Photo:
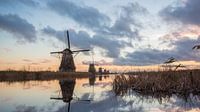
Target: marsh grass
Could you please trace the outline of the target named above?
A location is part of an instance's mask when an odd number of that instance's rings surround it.
[[[67,78],[83,78],[88,77],[90,73],[86,72],[56,72],[44,71],[38,72],[22,71],[0,71],[0,82],[9,81],[22,81],[39,80],[51,80]]]
[[[130,92],[130,90],[140,94],[144,96],[151,96],[155,97],[159,99],[172,96],[174,94],[187,100],[187,97],[191,94],[196,95],[200,95],[200,70],[184,70],[180,71],[173,71],[153,72],[142,72],[138,74],[120,75],[116,76],[113,82],[113,90],[115,91],[116,95],[122,95],[122,96]]]

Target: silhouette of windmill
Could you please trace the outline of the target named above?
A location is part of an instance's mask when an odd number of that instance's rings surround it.
[[[68,47],[66,48],[62,51],[54,52],[50,52],[50,54],[60,54],[62,55],[62,59],[59,67],[59,71],[64,72],[75,72],[76,68],[74,62],[73,55],[74,53],[78,53],[82,52],[91,51],[87,49],[79,50],[71,50],[70,46],[70,42],[69,33],[70,32],[66,31],[68,44]]]

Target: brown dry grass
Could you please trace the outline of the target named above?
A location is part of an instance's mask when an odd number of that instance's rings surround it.
[[[113,90],[115,91],[116,95],[123,95],[129,92],[129,90],[139,93],[143,95],[151,95],[155,97],[167,97],[173,95],[171,94],[175,94],[182,97],[186,97],[190,95],[191,93],[194,95],[200,95],[200,70],[184,70],[180,71],[174,71],[154,72],[145,72],[137,74],[125,75],[120,75],[115,77],[113,84]]]

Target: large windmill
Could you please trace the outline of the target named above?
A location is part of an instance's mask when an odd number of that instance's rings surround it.
[[[62,55],[62,59],[60,64],[59,71],[64,72],[75,72],[76,68],[74,63],[73,54],[76,53],[89,51],[88,49],[82,50],[71,50],[70,46],[70,42],[69,33],[70,32],[66,31],[68,44],[67,46],[69,46],[62,51],[54,52],[49,53],[52,54],[57,54],[61,55],[60,54]]]

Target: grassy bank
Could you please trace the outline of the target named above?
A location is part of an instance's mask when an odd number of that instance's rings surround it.
[[[113,84],[113,90],[115,91],[116,95],[122,95],[127,94],[130,90],[141,94],[144,95],[149,95],[155,97],[165,97],[173,95],[171,94],[176,94],[177,96],[186,97],[190,95],[191,93],[194,95],[200,95],[200,70],[183,70],[181,71],[173,71],[153,72],[145,72],[137,74],[134,73],[130,75],[120,75],[115,77]]]
[[[83,78],[88,77],[90,73],[86,72],[55,72],[45,71],[37,72],[21,71],[0,71],[0,79],[1,83],[3,81],[21,81],[38,80],[50,80],[66,78]]]

